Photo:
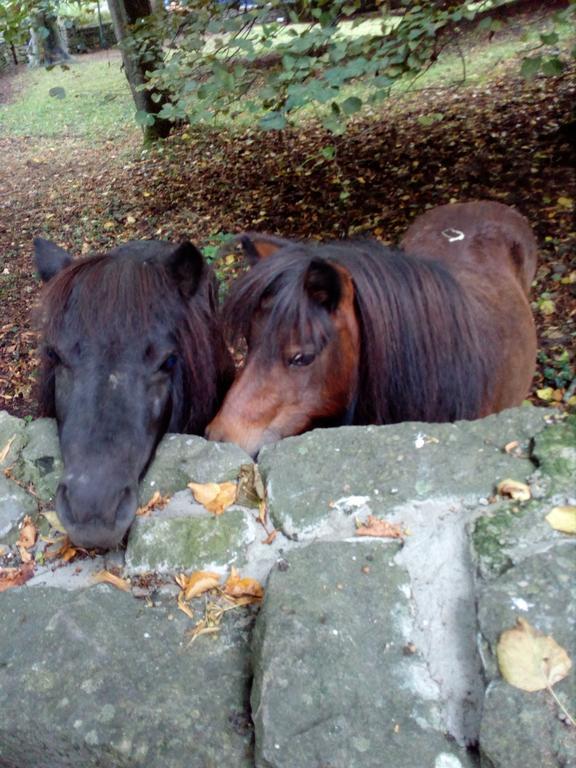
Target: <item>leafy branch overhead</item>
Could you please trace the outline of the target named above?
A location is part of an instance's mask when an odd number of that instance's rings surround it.
[[[162,119],[202,123],[220,115],[250,115],[261,129],[278,130],[291,125],[302,108],[319,117],[324,126],[335,133],[342,132],[350,116],[385,99],[398,79],[407,75],[416,76],[434,63],[444,48],[456,39],[461,25],[477,21],[479,29],[493,33],[502,26],[497,7],[493,15],[486,15],[493,3],[439,2],[421,4],[405,1],[394,11],[382,2],[376,15],[359,17],[360,0],[337,0],[331,3],[303,0],[293,4],[277,0],[259,5],[244,2],[240,6],[209,0],[201,3],[184,1],[172,3],[171,12],[148,16],[135,23],[130,44],[134,55],[144,56],[153,42],[164,41],[163,61],[148,72],[147,87],[155,100],[167,99],[157,116]],[[556,47],[558,32],[542,34],[533,54],[523,62],[523,74],[528,77],[540,72],[557,75],[565,65]],[[576,8],[571,4],[556,14],[557,24],[566,24]]]

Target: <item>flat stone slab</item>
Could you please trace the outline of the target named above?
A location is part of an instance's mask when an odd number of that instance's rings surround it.
[[[5,477],[0,468],[0,541],[7,540],[14,538],[15,532],[19,523],[26,514],[32,514],[37,511],[37,505],[33,497],[29,494],[17,484]]]
[[[250,721],[247,712],[250,679],[249,646],[250,615],[244,609],[228,613],[221,633],[214,637],[202,637],[190,646],[184,633],[193,623],[171,604],[148,608],[145,603],[105,585],[73,592],[39,587],[13,589],[1,595],[0,649],[0,765],[21,768],[161,768],[253,768]]]
[[[576,660],[576,542],[567,539],[547,551],[528,557],[485,587],[480,594],[478,614],[486,676],[490,682],[486,695],[480,735],[480,745],[483,758],[491,768],[509,768],[516,765],[525,768],[555,768],[576,765],[576,730],[565,722],[559,708],[547,691],[525,692],[506,683],[499,675],[496,659],[496,645],[502,632],[515,626],[517,617],[522,616],[539,632],[553,637],[568,653],[572,660]],[[576,702],[573,668],[571,674],[554,686],[554,691],[569,712],[574,712]]]
[[[157,449],[155,457],[140,485],[140,502],[145,503],[158,491],[163,495],[171,495],[185,488],[190,481],[199,483],[214,482],[222,482],[236,479],[243,464],[253,464],[251,457],[236,445],[210,442],[198,436],[169,434],[162,439]]]
[[[317,527],[332,512],[345,518],[362,507],[375,514],[382,514],[404,502],[425,500],[433,496],[469,500],[490,497],[498,481],[510,477],[524,482],[535,468],[527,455],[530,438],[546,427],[550,413],[543,409],[517,408],[494,415],[480,421],[449,424],[406,423],[395,425],[316,430],[263,449],[259,461],[261,472],[267,483],[271,515],[275,524],[289,536],[313,537],[318,534]],[[525,447],[522,457],[507,454],[503,449],[512,440]]]
[[[248,547],[255,537],[257,532],[253,514],[244,510],[230,508],[223,515],[215,516],[207,513],[197,517],[191,516],[168,517],[163,515],[137,518],[131,527],[126,554],[127,573],[134,574],[150,572],[171,573],[182,571],[209,570],[223,573],[232,566],[240,567],[245,561]]]
[[[394,561],[399,547],[379,541],[356,543],[315,543],[289,554],[282,566],[272,571],[263,608],[257,620],[254,649],[254,685],[251,698],[256,736],[256,765],[262,768],[302,768],[306,766],[333,766],[349,768],[381,768],[384,764],[400,768],[419,766],[474,766],[474,762],[468,753],[444,736],[443,714],[438,701],[438,692],[417,649],[411,646],[413,628],[409,601],[410,589],[408,573]]]
[[[25,434],[25,422],[9,414],[5,411],[0,411],[0,469],[6,468],[12,465],[28,439]]]
[[[21,452],[20,457],[14,466],[13,473],[15,478],[25,486],[31,485],[39,498],[46,502],[51,501],[55,495],[62,471],[63,466],[61,458],[56,422],[52,419],[43,418],[32,422],[26,426],[26,444]]]

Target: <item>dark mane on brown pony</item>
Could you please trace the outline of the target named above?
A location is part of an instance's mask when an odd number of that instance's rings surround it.
[[[297,244],[284,248],[271,258],[262,260],[235,284],[224,308],[224,324],[229,337],[234,343],[243,337],[248,343],[252,322],[260,307],[270,305],[270,311],[263,314],[265,326],[261,330],[262,347],[257,352],[271,361],[290,339],[313,344],[318,351],[330,338],[332,327],[328,310],[310,299],[305,289],[306,276],[316,260],[338,263],[347,270],[354,284],[355,304],[361,339],[359,382],[350,424],[382,424],[418,420],[433,422],[476,418],[487,392],[495,344],[480,335],[487,325],[482,318],[485,309],[474,298],[467,295],[448,270],[438,262],[421,260],[373,241],[356,241],[343,244]]]
[[[181,295],[160,263],[151,260],[144,262],[128,258],[119,258],[112,253],[80,260],[58,274],[43,289],[42,302],[37,318],[46,346],[52,345],[73,321],[76,331],[87,337],[121,338],[128,343],[131,335],[141,334],[155,322],[171,329],[182,363],[181,370],[173,395],[173,412],[177,414],[178,430],[201,434],[224,394],[217,365],[218,352],[223,346],[215,320],[215,278],[208,269],[192,301]],[[41,415],[55,416],[54,374],[55,361],[43,352],[38,401]],[[189,408],[192,392],[194,407]]]

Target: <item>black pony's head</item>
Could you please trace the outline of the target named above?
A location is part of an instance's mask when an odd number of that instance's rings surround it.
[[[40,385],[40,412],[57,419],[64,469],[56,498],[56,509],[72,540],[80,546],[109,548],[119,543],[133,520],[137,506],[138,484],[164,432],[183,431],[201,434],[216,411],[231,376],[231,364],[217,324],[215,281],[200,252],[190,242],[179,245],[156,241],[129,242],[104,255],[93,256],[73,262],[69,255],[51,242],[37,238],[34,243],[36,265],[45,285],[40,315],[43,367]]]

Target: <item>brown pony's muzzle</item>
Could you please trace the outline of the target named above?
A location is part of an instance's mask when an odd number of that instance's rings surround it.
[[[212,441],[221,442],[231,442],[236,444],[250,455],[253,459],[257,458],[259,452],[264,445],[277,442],[282,436],[271,429],[264,429],[257,427],[253,427],[233,421],[224,417],[221,411],[208,426],[205,433],[206,438]]]
[[[59,517],[74,544],[84,548],[98,548],[111,549],[120,543],[133,520],[137,509],[137,487],[127,486],[119,490],[110,488],[107,484],[103,486],[94,479],[92,481],[83,474],[72,482],[63,482],[59,485],[56,496],[56,510]]]

